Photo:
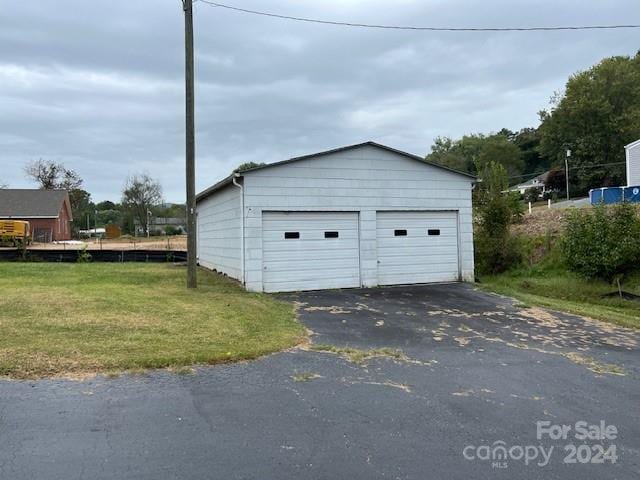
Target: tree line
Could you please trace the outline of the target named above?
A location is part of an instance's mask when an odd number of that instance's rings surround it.
[[[527,127],[515,132],[505,128],[489,134],[470,134],[456,140],[446,137],[436,138],[426,159],[454,169],[478,175],[490,161],[495,161],[504,167],[510,185],[521,183],[539,174],[550,170],[552,187],[558,190],[565,190],[564,162],[567,150],[572,150],[568,165],[571,195],[584,195],[592,188],[625,184],[625,145],[640,138],[640,50],[634,57],[618,56],[607,58],[587,70],[572,75],[567,81],[564,92],[552,95],[549,109],[539,112],[540,124],[536,127]]]
[[[123,187],[120,202],[104,201],[96,203],[92,201],[90,193],[83,189],[83,180],[77,172],[66,167],[63,163],[40,159],[28,163],[24,168],[25,176],[37,183],[39,188],[50,190],[64,190],[68,192],[73,216],[72,229],[75,235],[81,230],[103,227],[109,224],[115,224],[120,226],[124,234],[136,234],[136,222],[144,233],[147,234],[147,218],[150,213],[153,217],[185,218],[185,206],[177,204],[167,205],[162,205],[162,188],[159,182],[148,175],[143,173],[136,174],[128,178]]]

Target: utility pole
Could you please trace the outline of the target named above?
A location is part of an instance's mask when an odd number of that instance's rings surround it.
[[[566,150],[565,165],[566,189],[566,196],[567,200],[570,200],[569,185],[569,172],[568,161],[571,156],[571,151],[572,150],[568,149]]]
[[[195,108],[194,75],[194,52],[193,29],[193,0],[182,0],[185,19],[185,75],[186,97],[186,186],[187,242],[187,288],[197,288],[196,248],[195,193]]]

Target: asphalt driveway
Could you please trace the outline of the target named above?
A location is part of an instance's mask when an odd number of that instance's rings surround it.
[[[195,375],[178,375],[163,371],[111,379],[100,377],[84,381],[0,382],[0,479],[148,478],[207,479],[219,478],[266,479],[311,478],[323,479],[530,478],[632,479],[640,476],[640,333],[572,316],[516,306],[513,301],[457,284],[399,288],[315,292],[282,296],[296,303],[301,320],[312,331],[312,345],[241,364],[198,368]],[[537,437],[537,421],[548,427],[567,425],[566,438]],[[597,433],[607,438],[575,439],[582,422],[599,425]]]

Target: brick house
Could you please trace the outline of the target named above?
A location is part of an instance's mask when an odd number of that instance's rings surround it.
[[[72,213],[68,192],[64,190],[11,189],[0,189],[0,219],[7,219],[24,220],[29,222],[31,234],[34,242],[51,242],[71,239],[71,229]]]

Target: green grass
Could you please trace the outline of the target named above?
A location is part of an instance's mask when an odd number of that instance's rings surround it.
[[[0,263],[0,375],[15,378],[29,378],[65,375],[79,375],[167,367],[178,368],[193,364],[210,364],[250,359],[293,346],[304,339],[304,329],[296,320],[292,306],[267,295],[248,293],[229,279],[203,270],[199,272],[199,289],[187,290],[185,286],[186,268],[165,264],[100,264]]]
[[[388,348],[384,348],[365,350],[348,347],[337,347],[332,345],[320,344],[318,345],[312,345],[309,349],[316,351],[333,353],[339,355],[353,363],[364,365],[370,360],[383,357],[391,358],[397,360],[405,360],[406,358],[401,351]]]
[[[602,298],[604,294],[617,291],[617,286],[598,280],[588,280],[565,270],[556,255],[551,255],[541,263],[530,268],[495,276],[482,277],[479,287],[512,297],[528,305],[536,305],[589,317],[627,327],[640,328],[640,301],[625,300],[618,297]],[[622,287],[626,291],[640,296],[640,274],[636,274],[623,282]]]

